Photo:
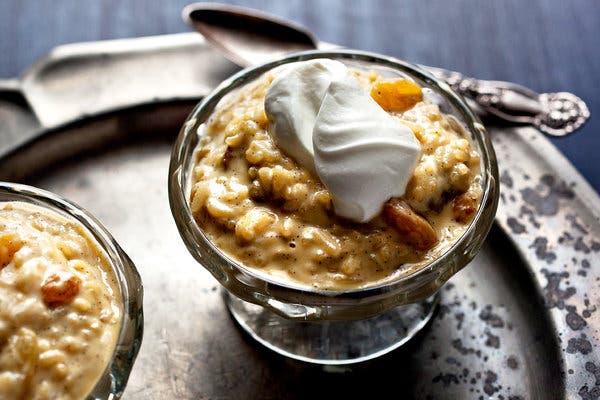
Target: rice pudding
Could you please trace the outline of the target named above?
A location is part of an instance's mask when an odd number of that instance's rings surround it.
[[[41,207],[19,202],[0,202],[0,399],[83,399],[91,390],[107,366],[115,348],[120,329],[123,312],[122,298],[117,279],[106,256],[82,225]]]
[[[265,98],[270,87],[281,71],[273,70],[222,99],[207,122],[199,127],[200,140],[195,155],[190,205],[194,218],[208,238],[223,252],[242,265],[268,274],[275,279],[304,287],[328,290],[350,289],[371,286],[410,273],[434,260],[462,235],[478,207],[482,191],[480,158],[461,124],[453,117],[442,113],[435,102],[428,100],[419,86],[407,79],[389,79],[373,71],[351,70],[352,77],[373,100],[400,126],[409,130],[421,147],[402,196],[391,196],[375,215],[362,223],[337,214],[334,196],[316,171],[281,149],[274,140],[273,123],[265,111]]]

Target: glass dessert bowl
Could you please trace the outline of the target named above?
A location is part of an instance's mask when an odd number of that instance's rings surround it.
[[[89,213],[70,202],[43,190],[19,184],[0,182],[0,296],[3,306],[0,312],[0,337],[4,343],[0,352],[0,391],[10,398],[71,398],[75,399],[120,398],[124,390],[132,367],[142,341],[143,328],[142,295],[143,290],[140,277],[133,263],[103,226]]]
[[[345,364],[371,359],[399,347],[426,325],[435,310],[438,289],[477,254],[493,222],[498,200],[497,168],[493,148],[481,123],[461,98],[446,85],[411,64],[380,55],[355,51],[308,51],[242,71],[224,82],[197,106],[184,125],[173,150],[169,176],[169,197],[173,216],[189,252],[222,283],[226,303],[237,322],[255,339],[281,354],[304,361],[326,364]],[[378,188],[391,186],[389,177],[403,181],[401,188],[378,194]],[[296,130],[309,133],[289,135]],[[304,101],[317,98],[315,104]]]

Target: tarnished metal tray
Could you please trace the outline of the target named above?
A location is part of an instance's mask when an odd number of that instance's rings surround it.
[[[167,201],[167,172],[171,146],[181,123],[197,99],[236,69],[193,34],[62,46],[15,81],[0,88],[0,179],[29,183],[55,192],[75,201],[96,215],[110,230],[137,265],[145,286],[145,337],[125,395],[127,399],[257,398],[266,399],[321,397],[376,398],[390,393],[399,398],[462,399],[561,399],[566,398],[599,399],[600,392],[600,198],[550,142],[533,128],[488,127],[497,153],[501,174],[501,202],[495,225],[480,255],[442,289],[442,304],[431,326],[406,346],[379,359],[349,367],[326,368],[290,361],[259,346],[237,328],[222,303],[217,282],[187,253],[172,220]]]

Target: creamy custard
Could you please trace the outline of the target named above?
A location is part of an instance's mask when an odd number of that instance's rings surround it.
[[[57,399],[64,400],[85,398],[107,366],[116,344],[122,319],[123,307],[117,279],[104,253],[81,225],[38,206],[17,202],[0,203],[0,399]]]
[[[421,147],[419,159],[402,197],[386,203],[382,213],[365,223],[357,223],[335,214],[331,194],[316,175],[287,155],[274,144],[264,106],[265,95],[275,76],[271,72],[224,98],[207,122],[199,128],[200,141],[196,150],[190,206],[197,222],[212,242],[228,255],[243,265],[269,274],[277,279],[303,286],[321,289],[346,289],[370,286],[414,270],[430,262],[451,245],[461,236],[477,207],[481,193],[479,156],[461,126],[452,116],[443,115],[436,104],[423,100],[420,88],[413,83],[387,81],[375,72],[353,71],[354,77],[397,122],[411,129]],[[398,99],[388,95],[399,87],[408,95]]]

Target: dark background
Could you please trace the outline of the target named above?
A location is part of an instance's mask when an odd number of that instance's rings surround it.
[[[475,77],[517,82],[539,92],[571,91],[586,100],[593,117],[585,127],[569,137],[553,140],[598,192],[600,187],[600,1],[596,0],[469,0],[405,0],[344,1],[340,0],[241,0],[223,2],[256,8],[291,19],[311,29],[320,39],[349,47],[388,54],[413,62],[453,69]],[[180,17],[182,7],[191,2],[184,0],[107,0],[97,1],[75,0],[0,0],[0,79],[13,77],[56,45],[65,43],[182,32],[189,30]]]

